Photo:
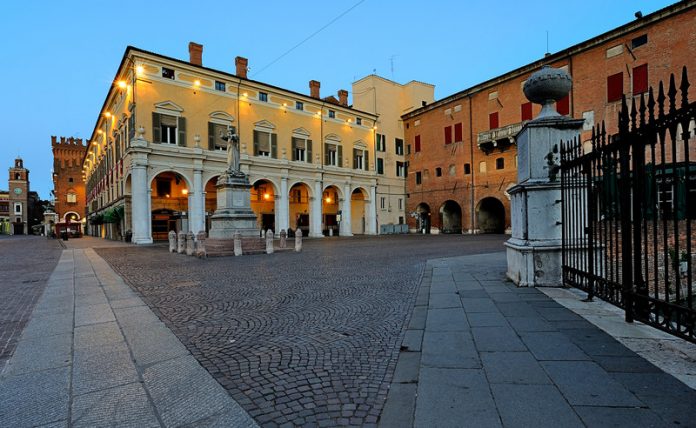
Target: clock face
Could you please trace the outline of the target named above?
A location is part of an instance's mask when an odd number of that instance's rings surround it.
[[[18,187],[14,189],[14,193],[18,195],[20,195],[22,193],[22,189]]]

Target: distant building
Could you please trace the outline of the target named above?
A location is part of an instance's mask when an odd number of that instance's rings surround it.
[[[68,138],[51,136],[51,143],[54,160],[53,165],[53,193],[55,198],[54,209],[57,216],[56,227],[62,230],[70,229],[73,235],[79,235],[81,231],[86,212],[85,186],[82,169],[82,162],[87,151],[87,145],[79,138]],[[60,226],[65,223],[65,227]]]
[[[501,233],[510,228],[510,203],[506,190],[516,184],[518,162],[515,137],[525,123],[538,114],[540,107],[527,101],[521,88],[529,75],[544,65],[565,69],[573,77],[573,88],[569,96],[558,102],[556,107],[561,114],[585,119],[582,137],[587,142],[593,127],[605,120],[608,133],[615,133],[622,95],[626,94],[629,105],[661,81],[668,81],[671,73],[677,75],[677,83],[683,66],[687,66],[693,77],[696,67],[696,1],[682,1],[576,45],[402,115],[405,128],[406,154],[409,167],[407,181],[409,224],[413,231],[456,233],[468,232]]]
[[[29,199],[29,170],[24,167],[22,158],[15,158],[13,167],[9,168],[9,193],[8,202],[9,208],[10,234],[15,235],[30,234],[29,214],[30,210]]]
[[[9,192],[5,190],[0,190],[0,234],[10,234],[10,213]]]

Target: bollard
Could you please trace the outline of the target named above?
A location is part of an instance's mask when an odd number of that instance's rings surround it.
[[[185,232],[181,231],[180,231],[177,236],[177,253],[181,254],[185,253],[186,241],[186,236]]]
[[[199,231],[197,235],[196,236],[196,251],[195,253],[198,258],[207,258],[207,254],[205,246],[206,235],[205,231]]]
[[[269,230],[266,231],[266,253],[269,254],[273,254],[274,250],[273,243],[274,235],[273,231],[269,229]]]
[[[242,254],[242,246],[241,233],[238,231],[236,231],[233,236],[234,246],[234,255],[237,256],[241,256]]]
[[[300,228],[297,228],[295,234],[295,252],[301,252],[302,250],[302,232]]]
[[[177,236],[176,232],[172,230],[173,231],[170,231],[168,235],[169,245],[169,252],[173,253],[177,251]]]
[[[284,249],[285,248],[287,247],[287,233],[283,228],[280,232],[280,238],[279,247]]]
[[[193,232],[189,231],[186,235],[186,255],[190,256],[194,255],[195,251],[195,245],[194,236]]]

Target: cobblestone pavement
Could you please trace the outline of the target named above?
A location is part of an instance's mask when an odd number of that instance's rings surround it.
[[[107,248],[97,250],[133,288],[140,292],[146,302],[173,331],[199,361],[259,423],[266,426],[287,425],[319,426],[376,424],[385,400],[408,318],[414,305],[418,283],[427,259],[502,250],[503,236],[392,236],[373,238],[306,240],[303,252],[202,260],[169,253],[162,247]]]
[[[35,236],[12,236],[0,235],[0,254],[2,258],[2,269],[0,269],[0,373],[4,368],[6,363],[13,354],[18,340],[29,319],[37,300],[44,291],[48,278],[55,267],[61,253],[62,248],[58,241]]]

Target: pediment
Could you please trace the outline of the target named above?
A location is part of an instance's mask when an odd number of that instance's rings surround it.
[[[325,138],[327,140],[335,141],[336,142],[340,142],[341,140],[340,136],[336,134],[331,133],[331,134],[326,135]]]
[[[231,115],[223,111],[216,111],[212,113],[211,112],[210,117],[211,119],[215,119],[224,121],[233,122],[235,118]]]
[[[254,123],[255,128],[275,129],[275,125],[270,122],[266,120],[262,120]]]
[[[301,127],[294,129],[292,132],[297,135],[301,135],[305,137],[309,137],[310,136],[310,132],[304,128],[302,127]]]
[[[366,143],[362,140],[358,140],[353,143],[353,145],[354,147],[359,148],[363,148],[363,149],[367,147]]]
[[[155,103],[155,108],[160,109],[173,111],[181,113],[185,110],[182,107],[171,101],[163,101],[165,102]]]

